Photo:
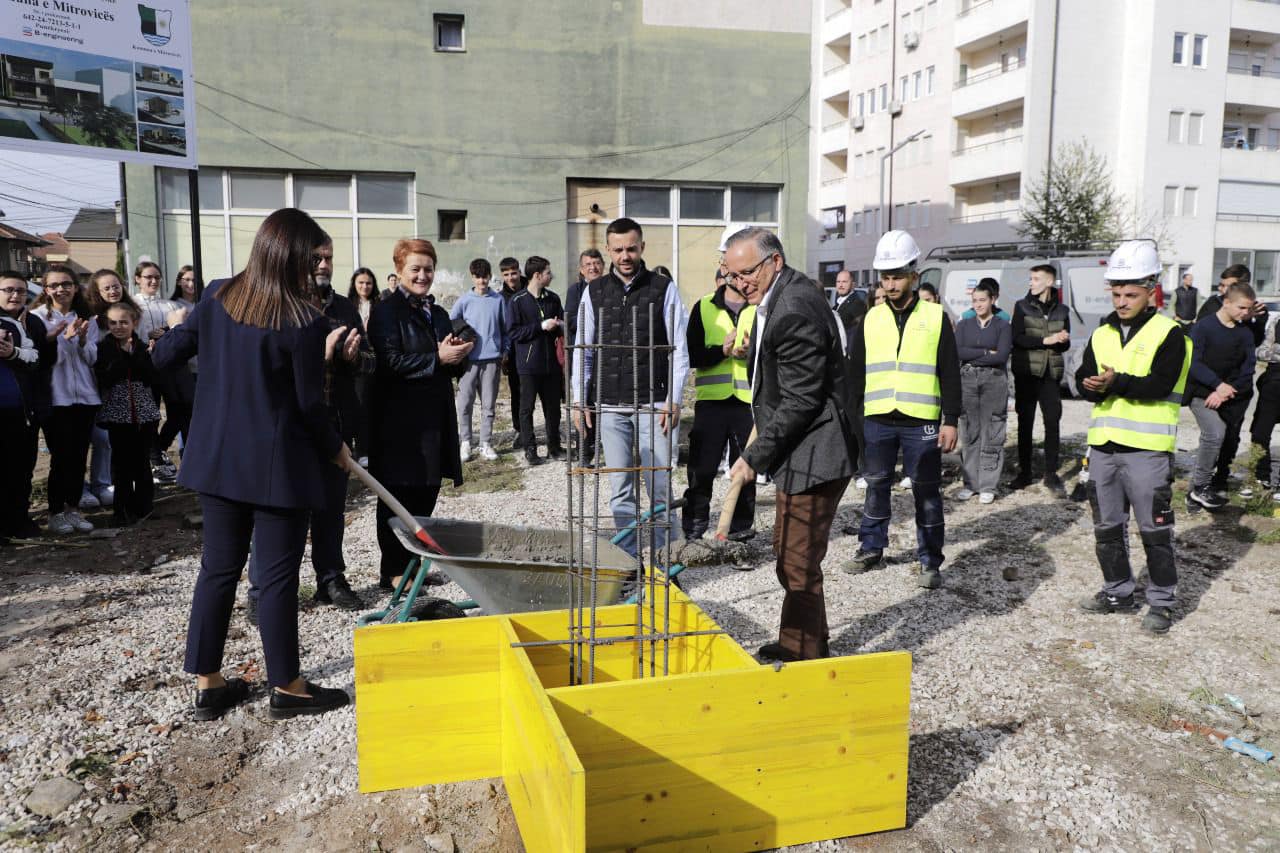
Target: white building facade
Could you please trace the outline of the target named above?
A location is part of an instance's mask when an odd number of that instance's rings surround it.
[[[1280,2],[1269,0],[815,0],[813,27],[809,270],[829,281],[840,268],[853,269],[856,281],[869,282],[876,238],[888,227],[907,228],[926,251],[931,247],[1016,239],[1023,192],[1042,180],[1053,149],[1083,140],[1104,157],[1132,221],[1161,239],[1168,288],[1187,270],[1206,292],[1229,262],[1248,264],[1261,293],[1280,294]],[[914,134],[891,158],[884,156]]]

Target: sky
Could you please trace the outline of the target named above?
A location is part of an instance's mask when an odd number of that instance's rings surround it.
[[[4,149],[0,140],[0,221],[33,234],[64,231],[79,207],[112,207],[119,198],[119,165],[115,162],[85,158],[56,156]]]

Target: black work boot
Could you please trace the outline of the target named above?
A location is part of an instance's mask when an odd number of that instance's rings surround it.
[[[1168,607],[1153,607],[1149,608],[1141,623],[1141,628],[1144,632],[1156,635],[1162,635],[1167,633],[1172,623],[1172,610]]]
[[[345,577],[339,577],[320,586],[313,595],[313,600],[322,604],[330,604],[340,609],[352,611],[363,609],[364,603],[360,598],[351,588]]]
[[[1133,613],[1135,609],[1135,603],[1132,595],[1120,597],[1109,595],[1101,590],[1092,597],[1081,600],[1079,604],[1080,609],[1086,612],[1098,614],[1125,613]]]
[[[1019,490],[1029,487],[1034,481],[1029,469],[1022,469],[1019,473],[1009,484],[1009,488],[1013,490]]]
[[[545,460],[539,456],[536,447],[530,446],[525,448],[525,460],[529,466],[537,466],[543,464]]]

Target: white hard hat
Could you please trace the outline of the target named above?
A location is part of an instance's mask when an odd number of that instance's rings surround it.
[[[873,265],[874,270],[896,270],[911,266],[920,257],[921,252],[917,244],[910,234],[901,230],[892,230],[885,233],[877,243]]]
[[[745,223],[731,223],[722,231],[720,239],[718,251],[725,252],[727,248],[727,243],[732,236],[745,229],[752,226]]]
[[[1111,254],[1104,277],[1107,281],[1139,281],[1149,279],[1159,275],[1162,270],[1155,243],[1151,240],[1131,240],[1123,243]]]

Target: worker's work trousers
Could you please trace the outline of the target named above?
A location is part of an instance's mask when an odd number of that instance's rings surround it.
[[[649,499],[648,507],[670,506],[672,499],[669,476],[665,469],[669,466],[673,450],[678,444],[678,428],[664,435],[657,414],[649,411],[607,410],[602,413],[598,429],[606,466],[615,469],[633,469],[638,464],[644,471],[623,470],[610,473],[610,509],[618,531],[637,525],[618,545],[630,555],[636,556],[640,547],[653,545],[649,558],[652,565],[660,565],[659,555],[670,537],[670,512],[665,510],[649,521],[641,521],[639,516],[648,511],[641,508],[639,482],[643,480]]]
[[[456,404],[460,441],[471,442],[473,436],[472,415],[475,399],[479,396],[482,408],[479,440],[481,445],[490,445],[500,378],[500,362],[497,358],[473,361],[459,381]]]
[[[945,522],[940,488],[941,476],[941,452],[938,442],[939,425],[892,425],[869,417],[864,419],[865,451],[867,489],[859,535],[861,549],[868,551],[882,551],[887,548],[891,511],[890,491],[898,453],[902,452],[904,475],[911,478],[916,514],[918,560],[927,569],[938,569],[944,561]]]
[[[713,485],[727,444],[729,465],[733,466],[749,439],[753,421],[750,404],[731,398],[724,400],[705,400],[695,403],[694,422],[689,439],[688,486],[684,495],[685,503],[681,519],[686,539],[700,538],[710,526],[710,507]],[[732,534],[753,528],[755,511],[755,482],[743,486],[734,510],[729,530]]]
[[[828,633],[823,586],[822,561],[826,555],[832,522],[839,502],[849,482],[848,477],[817,485],[804,493],[789,494],[778,490],[776,494],[776,515],[773,540],[777,576],[785,594],[780,618],[779,643],[786,650],[804,659],[825,657],[828,653]]]
[[[981,493],[996,493],[1003,468],[1007,421],[1007,378],[1003,368],[964,365],[961,370],[964,413],[960,421],[962,466],[964,484],[967,489]]]
[[[1130,509],[1137,522],[1146,557],[1149,579],[1145,597],[1151,606],[1173,607],[1177,581],[1174,546],[1174,518],[1172,508],[1172,454],[1145,450],[1109,452],[1095,446],[1090,448],[1090,472],[1089,493],[1094,522],[1096,554],[1104,577],[1103,590],[1109,595],[1124,598],[1136,590],[1131,566],[1127,531]]]

